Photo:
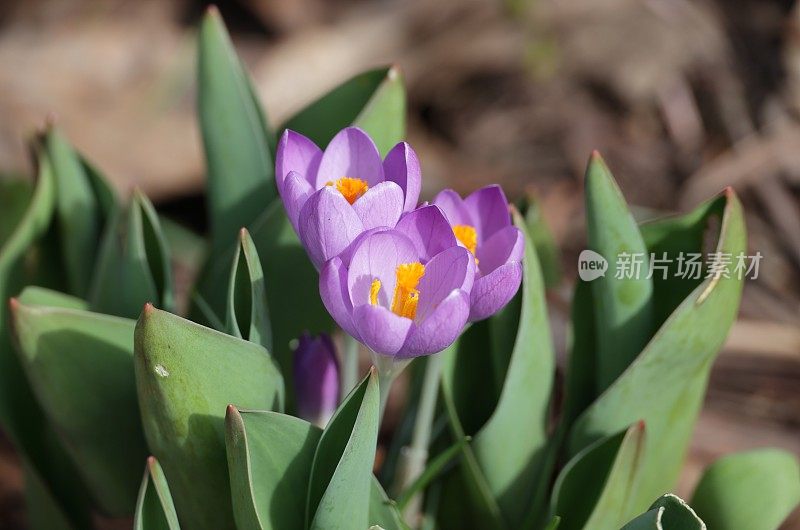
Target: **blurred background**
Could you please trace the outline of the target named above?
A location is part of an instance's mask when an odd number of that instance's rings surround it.
[[[554,334],[563,365],[566,326],[578,252],[584,247],[582,172],[591,149],[600,149],[640,218],[687,210],[731,184],[745,201],[751,252],[764,255],[757,280],[747,280],[740,317],[712,373],[706,405],[699,421],[679,492],[688,496],[702,468],[721,454],[761,446],[776,446],[800,453],[800,4],[787,0],[302,0],[232,0],[217,2],[274,125],[316,97],[361,70],[387,63],[400,65],[409,92],[409,139],[422,160],[426,199],[444,186],[466,193],[488,182],[501,182],[511,199],[535,193],[561,252],[564,281],[549,294]],[[207,1],[1,0],[0,5],[0,174],[30,174],[26,140],[49,117],[56,120],[73,143],[125,192],[135,186],[144,190],[159,207],[196,229],[205,229],[202,210],[203,162],[194,108],[196,27]],[[21,475],[11,447],[4,441],[0,446],[0,528],[24,528]],[[800,528],[797,513],[785,528]]]

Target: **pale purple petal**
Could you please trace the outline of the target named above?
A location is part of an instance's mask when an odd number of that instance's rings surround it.
[[[356,127],[349,127],[340,131],[331,141],[322,156],[316,181],[315,187],[320,188],[343,177],[356,178],[366,181],[370,187],[384,181],[384,175],[381,157],[372,139],[362,130]]]
[[[285,180],[282,195],[282,200],[286,210],[289,219],[296,232],[299,233],[298,224],[298,220],[300,212],[303,206],[314,191],[310,184],[298,173],[294,171],[290,171]]]
[[[415,321],[422,322],[456,289],[469,293],[472,287],[475,274],[474,258],[464,247],[454,246],[435,256],[425,267],[425,273],[418,286],[420,294]]]
[[[352,207],[340,193],[329,187],[324,187],[310,196],[301,210],[299,221],[299,236],[317,270],[321,267],[324,262],[342,252],[364,230],[361,222]]]
[[[293,365],[293,376],[298,416],[323,428],[337,408],[340,396],[339,369],[335,348],[330,336],[322,333],[319,337],[313,338],[305,332],[299,339],[297,347],[294,352]]]
[[[315,185],[317,172],[322,156],[322,151],[311,140],[299,133],[286,129],[279,142],[276,152],[276,168],[275,177],[278,190],[283,196],[284,183],[289,172],[295,171],[311,185]]]
[[[401,264],[415,262],[418,258],[413,245],[409,239],[401,233],[394,230],[386,230],[373,233],[361,240],[353,252],[348,271],[348,286],[351,300],[354,307],[370,303],[369,296],[370,290],[373,280],[377,279],[381,281],[381,288],[378,295],[378,304],[388,308],[391,303],[396,283],[396,269]]]
[[[511,225],[508,202],[502,189],[499,185],[490,185],[475,191],[463,201],[474,222],[473,226],[477,229],[479,243],[488,240],[496,231]]]
[[[342,261],[339,257],[335,257],[325,263],[320,272],[319,285],[320,295],[324,305],[338,325],[349,334],[357,339],[359,338],[352,317],[353,308],[350,299],[347,282],[347,270]]]
[[[463,291],[458,289],[451,292],[425,320],[412,326],[405,343],[395,357],[400,358],[408,358],[440,352],[446,348],[456,340],[464,327],[469,313],[469,295]]]
[[[440,208],[451,225],[464,225],[475,226],[475,222],[460,196],[456,192],[451,189],[446,189],[438,193],[432,203]]]
[[[469,320],[473,322],[489,317],[501,309],[513,298],[520,286],[522,275],[522,266],[521,262],[516,261],[507,263],[497,268],[490,273],[475,280],[471,293],[470,302],[471,307]]]
[[[390,150],[383,162],[384,175],[386,180],[395,182],[400,186],[404,193],[404,211],[408,212],[413,210],[417,204],[421,188],[421,173],[419,161],[417,155],[408,143],[404,142],[400,142]]]
[[[458,244],[450,225],[441,210],[435,204],[421,207],[404,215],[398,223],[396,229],[410,238],[423,262],[427,262],[435,255]]]
[[[354,312],[354,320],[361,338],[361,342],[378,354],[391,356],[396,354],[404,344],[412,323],[410,319],[398,316],[385,307],[366,304],[355,307]]]
[[[367,192],[353,203],[353,208],[361,220],[365,229],[384,227],[394,228],[403,212],[403,194],[401,189],[395,182],[382,182],[369,188]]]
[[[477,256],[481,274],[488,274],[500,266],[508,262],[521,261],[524,254],[524,237],[521,231],[515,226],[508,226],[498,231],[477,248]]]

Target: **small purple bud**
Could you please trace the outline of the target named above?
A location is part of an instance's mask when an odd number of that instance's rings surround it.
[[[323,333],[313,339],[309,333],[303,333],[294,352],[293,366],[298,416],[320,427],[324,427],[335,411],[339,403],[340,391],[338,362],[335,347],[329,335]]]

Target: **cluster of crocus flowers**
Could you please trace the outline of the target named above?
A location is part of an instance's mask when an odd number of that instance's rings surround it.
[[[467,322],[488,318],[508,303],[520,287],[524,241],[521,232],[511,224],[507,201],[499,186],[484,187],[463,200],[453,190],[442,191],[432,203],[416,207],[422,182],[417,156],[407,143],[398,143],[382,161],[374,142],[361,130],[352,126],[337,133],[324,152],[309,139],[295,132],[285,131],[278,147],[276,162],[277,183],[287,214],[310,258],[320,272],[320,295],[327,309],[342,329],[379,355],[402,359],[437,353],[453,343]]]

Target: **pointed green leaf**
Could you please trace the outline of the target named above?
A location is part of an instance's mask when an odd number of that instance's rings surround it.
[[[114,193],[104,178],[86,162],[81,157],[55,127],[50,127],[45,133],[42,139],[43,149],[39,156],[47,156],[52,167],[57,190],[56,197],[56,216],[63,262],[70,291],[79,296],[86,296],[89,288],[90,280],[99,245],[100,236],[105,226],[118,206]]]
[[[133,513],[137,492],[136,484],[140,473],[140,464],[147,454],[141,426],[133,370],[133,343],[134,321],[80,310],[31,305],[29,298],[41,298],[41,291],[25,292],[11,303],[12,321],[21,361],[38,400],[68,452],[77,464],[79,472],[101,510],[110,515],[121,516]]]
[[[706,530],[705,524],[688,504],[674,494],[665,494],[652,505],[648,511],[626,524],[621,530]]]
[[[560,284],[562,277],[561,264],[558,246],[547,222],[543,215],[541,204],[535,196],[529,195],[524,212],[525,222],[532,242],[535,248],[541,267],[544,284],[547,288],[554,288]]]
[[[303,530],[305,523],[305,504],[313,459],[322,431],[309,423],[294,417],[274,412],[238,410],[230,405],[226,418],[226,443],[234,513],[238,528],[269,530]]]
[[[318,276],[288,219],[281,201],[277,200],[272,202],[252,228],[251,236],[262,262],[267,298],[267,307],[280,308],[269,313],[273,347],[271,352],[280,366],[287,384],[288,402],[292,402],[291,389],[292,351],[290,343],[305,331],[316,333],[332,331],[334,325],[319,296]],[[193,316],[206,315],[200,317],[212,322],[217,319],[214,315],[226,315],[227,293],[226,289],[230,275],[230,269],[235,246],[228,253],[222,254],[209,263],[198,285],[200,298],[195,298]],[[202,301],[207,309],[200,311],[198,301]]]
[[[144,476],[139,490],[134,519],[134,530],[180,530],[178,519],[167,482],[162,469],[157,460],[151,456],[147,460]]]
[[[352,124],[363,128],[374,140],[382,156],[386,155],[393,146],[405,137],[405,129],[406,95],[402,75],[397,67],[393,66],[367,71],[352,78],[309,105],[287,121],[279,130],[290,129],[306,135],[321,147],[326,146],[338,131]]]
[[[596,385],[598,394],[607,387],[627,368],[651,337],[653,322],[652,293],[652,281],[648,276],[649,256],[638,227],[611,173],[599,154],[594,152],[588,166],[585,183],[588,248],[598,253],[608,261],[608,269],[603,276],[592,281],[597,340]],[[625,255],[629,264],[633,265],[635,259],[643,259],[638,271],[625,265]]]
[[[135,319],[145,303],[153,302],[169,310],[174,306],[174,298],[169,253],[165,238],[162,234],[158,217],[150,201],[138,190],[125,211],[120,211],[109,224],[104,238],[89,297],[90,306],[94,311]]]
[[[797,507],[800,500],[800,469],[797,457],[787,452],[775,449],[762,449],[725,456],[713,463],[704,473],[690,502],[698,514],[711,528],[721,530],[747,529],[752,530],[771,530],[779,527],[786,517]]]
[[[478,504],[493,511],[493,503],[497,504],[505,524],[513,528],[518,527],[532,508],[530,499],[534,494],[544,462],[550,397],[555,366],[555,360],[549,328],[541,271],[534,246],[522,217],[514,211],[514,222],[525,235],[526,246],[520,310],[513,303],[486,323],[477,323],[473,329],[488,325],[496,368],[489,371],[500,381],[499,394],[494,402],[477,397],[474,389],[486,385],[486,373],[474,357],[486,357],[486,350],[480,347],[470,350],[471,358],[453,348],[444,351],[445,360],[443,392],[452,396],[454,406],[456,400],[464,400],[458,411],[449,408],[451,415],[464,416],[463,412],[483,401],[479,406],[495,407],[475,436],[470,448],[478,469],[473,469],[469,455],[461,463],[470,470],[466,475],[472,483],[470,491],[488,493],[494,501],[489,502],[485,499]],[[477,381],[457,380],[465,370],[471,372]],[[461,340],[469,343],[473,340],[466,333]],[[478,424],[473,420],[468,420],[467,429]],[[453,432],[457,438],[462,436],[458,429]],[[483,476],[479,481],[476,477],[477,471]],[[504,451],[496,451],[500,445]]]
[[[225,450],[225,411],[228,404],[257,409],[281,409],[284,389],[281,377],[268,352],[263,347],[204,327],[166,312],[158,310],[148,304],[139,319],[135,334],[135,372],[144,429],[148,445],[164,468],[182,524],[190,528],[220,530],[234,527]]]
[[[640,511],[630,506],[631,493],[635,490],[640,470],[641,453],[643,449],[645,433],[644,424],[640,422],[622,432],[595,442],[570,460],[562,470],[554,485],[550,511],[561,518],[559,529],[615,530]]]
[[[734,273],[735,259],[727,269],[728,278],[723,274],[707,278],[676,308],[632,364],[575,422],[567,442],[567,452],[572,456],[597,439],[613,434],[639,420],[644,420],[648,429],[641,483],[636,494],[635,508],[642,509],[650,499],[671,488],[677,478],[695,420],[703,399],[709,369],[724,340],[737,312],[743,279]],[[729,189],[723,196],[701,206],[702,216],[689,216],[702,226],[707,226],[711,216],[722,216],[716,251],[734,256],[746,251],[745,230],[741,205],[733,192]]]
[[[323,433],[314,456],[306,507],[306,516],[310,530],[348,530],[354,528],[367,528],[369,519],[370,491],[377,440],[379,417],[379,394],[377,373],[374,369],[345,399],[329,422]]]
[[[212,7],[206,14],[201,24],[198,47],[198,111],[207,165],[207,182],[212,245],[212,253],[223,251],[235,241],[238,230],[251,224],[263,209],[276,195],[274,184],[274,165],[269,146],[272,134],[268,129],[263,112],[243,66],[237,55],[218,11]]]
[[[34,286],[28,286],[22,291],[18,297],[19,301],[24,305],[37,306],[46,306],[67,309],[71,309],[87,311],[89,306],[85,300],[50,289]]]
[[[264,281],[264,277],[257,251],[249,232],[244,228],[240,231],[239,240],[233,262],[228,291],[227,321],[226,328],[229,334],[261,345],[271,351],[272,347],[271,332]]]

